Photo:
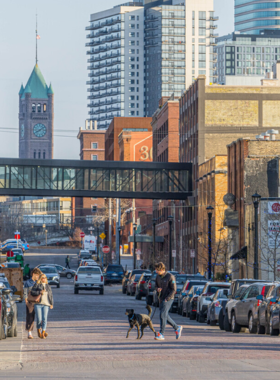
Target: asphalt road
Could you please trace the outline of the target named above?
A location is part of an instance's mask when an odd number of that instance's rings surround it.
[[[229,379],[279,379],[280,371],[280,337],[260,336],[246,333],[234,334],[220,331],[218,327],[212,327],[172,314],[177,323],[184,326],[181,340],[177,341],[173,330],[168,326],[165,336],[166,340],[162,342],[155,341],[152,332],[146,328],[143,340],[136,340],[136,330],[132,331],[127,340],[128,321],[124,313],[126,308],[134,308],[136,312],[145,313],[145,300],[138,301],[121,293],[121,287],[117,285],[105,287],[105,293],[102,297],[96,292],[82,292],[78,295],[74,295],[73,280],[61,279],[61,289],[53,288],[55,304],[53,310],[49,312],[48,336],[47,340],[34,339],[29,341],[20,321],[18,338],[10,338],[0,342],[0,378],[7,379],[112,379],[116,380],[123,379],[192,379],[196,380]],[[67,251],[52,252],[48,253],[33,254],[29,257],[31,266],[35,266],[43,262],[56,262],[63,265]],[[153,320],[156,331],[159,327],[157,311]],[[24,316],[23,305],[19,305],[19,316]],[[76,266],[75,252],[72,251],[72,265]]]

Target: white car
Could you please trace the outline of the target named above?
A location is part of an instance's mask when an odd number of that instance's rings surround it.
[[[91,266],[87,265],[89,266],[80,266],[78,269],[74,279],[74,294],[78,294],[80,290],[84,290],[88,291],[95,290],[99,290],[99,294],[102,295],[104,294],[104,277],[102,272],[99,266]]]
[[[225,282],[207,282],[204,287],[200,296],[198,297],[197,302],[197,312],[196,317],[197,321],[201,323],[205,322],[207,314],[207,310],[208,306],[211,302],[211,297],[215,294],[218,289],[228,289],[230,288],[230,284]]]

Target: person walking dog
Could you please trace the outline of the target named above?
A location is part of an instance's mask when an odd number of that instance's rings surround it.
[[[34,326],[35,316],[34,303],[29,302],[28,299],[28,295],[31,290],[40,276],[42,272],[37,268],[36,268],[32,270],[31,278],[24,282],[24,297],[26,305],[26,329],[28,332],[28,339],[33,339],[32,333]]]
[[[66,268],[69,268],[70,270],[70,258],[68,254],[65,260]]]
[[[33,287],[31,291],[31,296],[37,296],[41,295],[40,302],[35,304],[35,310],[37,318],[37,330],[39,338],[45,339],[48,335],[46,331],[47,325],[47,321],[49,309],[53,309],[53,296],[51,287],[48,284],[47,278],[45,274],[41,274],[38,281]]]
[[[156,289],[158,293],[159,302],[160,318],[160,332],[156,333],[155,340],[165,340],[164,335],[166,326],[166,322],[173,327],[175,331],[176,335],[176,339],[180,339],[183,327],[178,325],[173,321],[169,315],[169,311],[173,303],[176,292],[176,284],[175,277],[170,273],[166,271],[165,266],[162,262],[160,262],[154,266],[157,274],[156,281]]]

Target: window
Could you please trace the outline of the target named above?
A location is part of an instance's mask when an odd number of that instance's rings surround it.
[[[129,28],[131,29],[135,29],[135,24],[129,24]]]
[[[39,160],[41,157],[41,152],[39,150],[38,155]]]
[[[41,104],[38,104],[37,107],[37,112],[41,113]]]
[[[206,75],[206,70],[199,70],[199,75]]]
[[[94,213],[98,212],[97,211],[97,206],[91,206],[91,211]]]
[[[135,84],[135,80],[134,79],[130,79],[129,82],[129,84]]]
[[[92,149],[97,149],[98,145],[98,143],[92,143]]]
[[[139,29],[139,24],[137,24],[137,29]]]
[[[129,54],[135,54],[135,49],[129,49]]]
[[[32,112],[34,112],[35,114],[36,110],[36,104],[32,104]]]
[[[129,92],[135,92],[135,87],[129,87]]]
[[[199,11],[199,19],[202,20],[206,20],[206,12],[204,11]]]
[[[47,105],[45,103],[43,106],[43,112],[46,112],[47,110]]]
[[[43,151],[43,159],[47,158],[46,157],[46,153],[47,152]]]
[[[137,15],[137,20],[139,20],[139,15]]]
[[[134,116],[135,115],[135,111],[129,111],[129,116]]]
[[[129,35],[129,37],[135,37],[135,32],[130,32]]]
[[[34,159],[36,159],[36,150],[34,150],[34,154],[33,155]]]
[[[91,158],[91,160],[95,160],[96,162],[97,158],[97,155],[92,155]]]
[[[206,36],[206,29],[204,28],[199,28],[199,36]]]
[[[129,40],[129,45],[131,46],[135,46],[135,41],[133,40]]]
[[[132,77],[136,76],[135,75],[135,72],[129,72],[129,76]]]
[[[129,106],[129,108],[135,108],[135,103],[130,103]]]
[[[130,96],[129,98],[130,102],[131,100],[135,100],[135,96]]]

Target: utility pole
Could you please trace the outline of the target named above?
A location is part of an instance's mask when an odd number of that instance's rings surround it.
[[[176,216],[175,202],[176,201],[172,200],[172,214],[174,222],[173,227],[173,247],[175,250],[177,255],[177,246],[176,229],[176,221],[177,223]],[[173,262],[173,270],[176,270],[176,257],[175,255]]]
[[[119,240],[119,229],[120,225],[119,223],[120,219],[119,212],[120,212],[119,207],[120,199],[117,198],[116,201],[116,231],[115,235],[116,247],[116,258],[118,263],[120,261],[120,257]]]
[[[108,239],[110,251],[109,255],[111,255],[112,249],[112,200],[113,199],[109,198],[109,224],[108,231],[109,235]],[[107,256],[107,263],[108,265],[111,261],[110,257]]]
[[[183,201],[180,201],[180,212],[179,210],[180,225],[179,229],[180,233],[180,240],[179,255],[179,259],[180,265],[179,270],[182,271],[183,267],[182,247],[183,245]]]

